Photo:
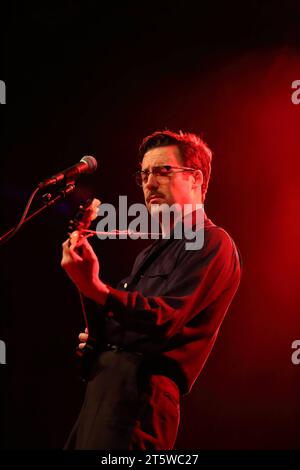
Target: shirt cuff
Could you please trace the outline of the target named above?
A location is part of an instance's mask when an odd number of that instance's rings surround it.
[[[122,314],[122,311],[126,310],[126,306],[128,305],[128,297],[129,293],[128,292],[119,290],[107,285],[107,287],[109,291],[106,301],[104,305],[105,309],[110,317],[114,316],[115,312]]]

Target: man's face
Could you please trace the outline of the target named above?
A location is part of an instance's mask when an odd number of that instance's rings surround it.
[[[193,173],[189,172],[178,172],[171,175],[173,176],[159,177],[153,176],[153,174],[149,174],[147,183],[143,184],[143,191],[146,205],[149,211],[151,211],[151,204],[166,204],[171,205],[176,203],[183,207],[184,204],[191,204],[193,201],[194,191],[193,193],[194,181]],[[178,167],[184,166],[178,147],[174,145],[173,145],[150,149],[144,156],[141,169],[151,171],[154,166],[167,165]]]

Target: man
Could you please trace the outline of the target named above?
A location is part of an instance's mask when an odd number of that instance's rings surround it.
[[[83,246],[80,255],[71,249],[67,240],[63,245],[62,266],[83,295],[95,302],[98,306],[101,351],[95,361],[87,388],[84,404],[66,445],[66,449],[173,449],[179,422],[179,404],[180,396],[189,392],[200,372],[214,344],[221,323],[238,287],[241,272],[238,252],[230,236],[222,229],[214,225],[204,212],[204,222],[200,230],[204,230],[204,244],[200,249],[186,250],[186,238],[177,239],[173,236],[175,227],[169,227],[169,237],[157,240],[137,257],[131,274],[114,289],[100,281],[98,260],[90,244],[86,241]],[[211,152],[205,143],[195,134],[158,131],[144,139],[140,148],[141,169],[138,173],[138,181],[142,186],[146,205],[149,211],[153,204],[183,207],[189,204],[192,210],[192,224],[198,207],[204,203],[211,171]],[[87,333],[80,333],[81,348],[87,339]]]

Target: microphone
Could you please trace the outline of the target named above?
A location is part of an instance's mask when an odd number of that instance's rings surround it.
[[[70,183],[75,181],[81,174],[91,174],[95,172],[97,168],[97,160],[92,156],[84,156],[80,161],[80,162],[66,169],[39,183],[39,189],[44,189],[50,186],[56,185],[62,183],[62,182],[66,183]]]

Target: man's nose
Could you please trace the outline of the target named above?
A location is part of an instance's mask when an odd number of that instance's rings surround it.
[[[149,173],[147,182],[145,186],[147,187],[147,189],[153,188],[157,188],[159,184],[157,180],[157,177],[153,175],[152,171],[151,173]]]

